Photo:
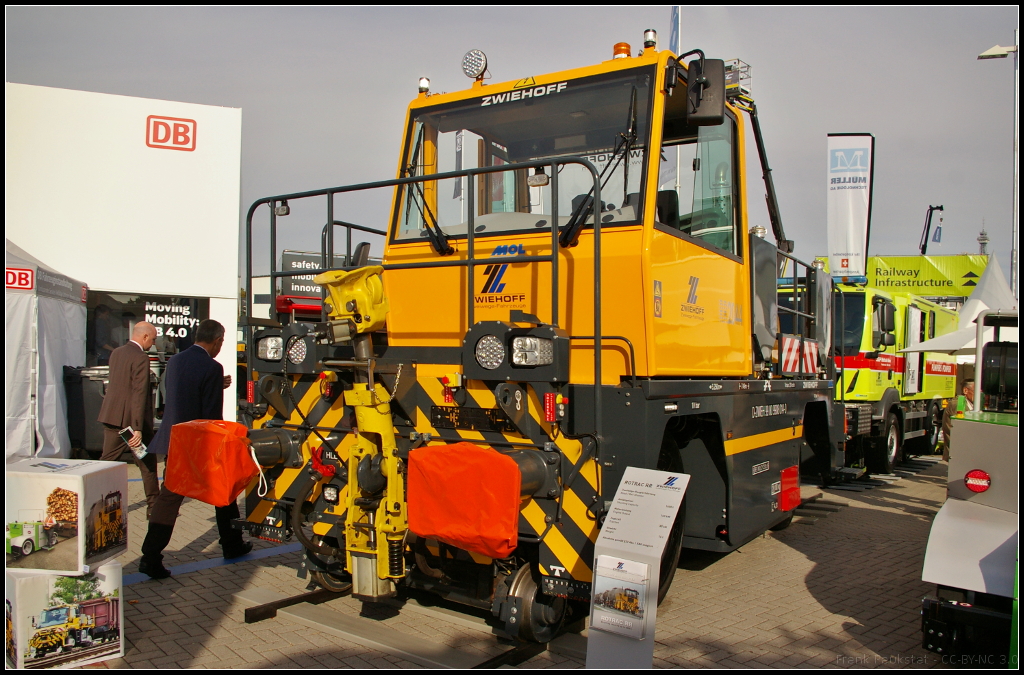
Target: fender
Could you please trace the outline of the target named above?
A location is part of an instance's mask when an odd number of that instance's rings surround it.
[[[872,416],[873,422],[884,422],[886,416],[890,410],[894,409],[902,427],[904,422],[902,410],[899,404],[901,400],[898,390],[890,386],[883,394],[879,401],[872,403]],[[871,435],[876,436],[882,434],[881,424],[877,425],[873,424]]]

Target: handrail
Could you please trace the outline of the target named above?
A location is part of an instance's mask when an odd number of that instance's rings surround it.
[[[467,178],[467,258],[463,260],[435,260],[418,263],[384,264],[384,270],[457,266],[467,266],[467,327],[471,328],[475,318],[475,304],[473,295],[473,271],[477,265],[487,264],[486,259],[478,260],[475,255],[474,239],[475,201],[474,177],[481,175],[543,167],[551,167],[550,179],[552,187],[552,250],[549,256],[523,256],[514,258],[515,262],[550,262],[552,266],[552,325],[558,326],[558,259],[560,246],[558,240],[558,165],[578,164],[590,172],[594,180],[594,193],[592,210],[594,237],[594,320],[595,436],[600,440],[602,433],[601,376],[602,372],[601,253],[601,194],[600,175],[593,163],[582,157],[563,157],[559,158],[453,171],[278,195],[259,199],[252,203],[246,215],[246,318],[252,315],[252,220],[256,209],[263,205],[270,206],[270,279],[311,273],[309,269],[294,273],[276,271],[277,219],[275,207],[278,202],[323,196],[327,197],[327,222],[372,232],[369,228],[334,220],[334,196],[338,194],[445,180],[452,178]],[[330,260],[325,262],[333,263],[333,228],[329,228]],[[315,272],[356,269],[350,266],[335,268],[331,265]],[[250,334],[247,347],[250,364],[253,357],[253,340]],[[276,305],[276,289],[271,281],[271,307]]]

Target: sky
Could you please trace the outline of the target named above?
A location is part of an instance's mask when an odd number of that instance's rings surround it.
[[[615,42],[629,42],[637,53],[645,28],[658,30],[662,48],[669,43],[670,7],[590,7],[514,7],[484,8],[153,8],[7,7],[6,12],[6,82],[242,108],[242,187],[240,221],[251,202],[266,196],[395,177],[406,106],[417,94],[418,77],[430,77],[433,91],[457,91],[471,85],[459,67],[464,52],[476,48],[486,52],[493,83],[597,63],[609,59]],[[942,244],[929,244],[929,254],[978,253],[977,237],[983,223],[1008,278],[1013,197],[1014,59],[977,61],[977,55],[995,45],[1013,45],[1016,7],[834,7],[812,8],[683,8],[682,48],[701,48],[711,58],[739,58],[752,66],[752,92],[757,104],[786,234],[796,242],[795,255],[805,260],[826,253],[826,137],[833,132],[871,132],[875,137],[875,183],[869,255],[916,255],[928,205],[944,205]],[[318,250],[323,209],[297,208],[280,224],[279,249]],[[337,200],[336,218],[382,228],[387,224],[390,195],[380,192]],[[753,143],[748,144],[750,224],[769,226]],[[256,271],[269,269],[264,233],[257,248]]]

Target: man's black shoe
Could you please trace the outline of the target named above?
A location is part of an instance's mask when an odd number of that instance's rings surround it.
[[[244,542],[240,547],[224,550],[224,558],[229,560],[241,557],[252,551],[254,545],[250,542]]]
[[[156,580],[163,579],[170,577],[173,574],[160,563],[152,564],[145,561],[141,561],[139,567],[139,572],[143,573]]]

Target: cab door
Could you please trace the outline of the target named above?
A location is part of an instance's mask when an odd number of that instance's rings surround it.
[[[922,365],[925,355],[921,352],[904,353],[903,396],[917,395],[921,390],[921,379],[923,375]],[[927,315],[915,305],[908,305],[906,309],[905,348],[910,348],[922,342],[925,334],[925,319]]]
[[[651,336],[651,375],[712,376],[747,375],[751,370],[751,333],[749,323],[749,275],[744,263],[744,222],[741,183],[741,131],[731,110],[722,125],[688,128],[674,120],[679,114],[672,108],[685,96],[668,97],[657,179],[653,231],[651,235],[649,281],[654,300]]]

